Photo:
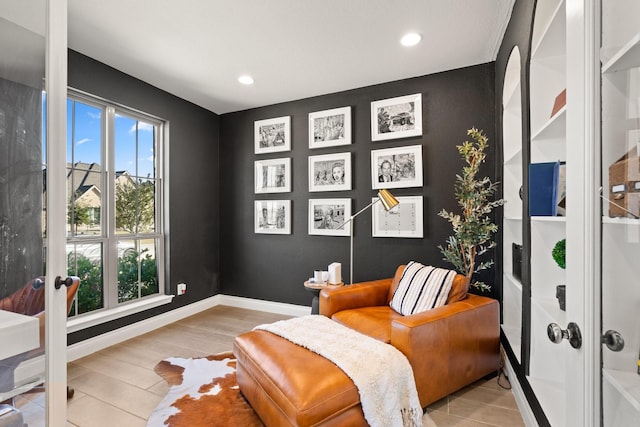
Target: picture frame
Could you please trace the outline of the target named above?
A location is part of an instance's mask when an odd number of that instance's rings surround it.
[[[398,196],[399,204],[387,212],[380,203],[373,204],[372,215],[372,237],[379,237],[408,238],[423,238],[423,196]],[[372,201],[376,200],[375,197]]]
[[[351,152],[345,152],[343,153],[333,153],[324,155],[310,156],[308,160],[309,188],[309,192],[332,191],[342,191],[351,190]]]
[[[256,194],[271,193],[278,193],[291,192],[291,158],[276,158],[278,159],[260,160],[254,161],[254,185]]]
[[[371,102],[371,129],[372,141],[377,141],[409,137],[422,135],[422,94],[414,94]]]
[[[260,154],[287,151],[291,150],[290,116],[286,116],[276,118],[254,121],[254,134],[255,154]]]
[[[352,144],[351,131],[351,106],[309,113],[309,148],[312,149],[336,146],[347,145]]]
[[[255,233],[270,234],[291,234],[291,200],[256,200],[254,203]]]
[[[310,199],[308,213],[308,235],[315,235],[342,236],[350,236],[350,229],[349,225],[344,223],[351,215],[351,198],[335,198],[333,199]]]
[[[404,188],[411,187],[423,187],[422,145],[413,145],[411,146],[406,146],[375,150],[371,150],[371,157],[372,189]]]

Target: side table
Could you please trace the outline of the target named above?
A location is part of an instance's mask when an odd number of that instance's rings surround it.
[[[338,287],[343,285],[343,283],[335,284],[336,285],[330,284],[325,284],[327,283],[319,284],[313,283],[307,280],[304,284],[305,289],[310,292],[313,296],[312,303],[312,307],[311,314],[319,314],[319,294],[322,289],[330,287]]]

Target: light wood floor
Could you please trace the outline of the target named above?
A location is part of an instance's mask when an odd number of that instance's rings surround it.
[[[149,416],[168,390],[166,383],[152,369],[159,361],[168,357],[199,357],[231,350],[234,337],[258,325],[288,318],[286,316],[225,306],[218,306],[160,329],[103,350],[68,364],[68,384],[75,389],[75,396],[67,402],[67,426],[92,427],[144,427]],[[449,426],[469,427],[506,426],[525,426],[511,392],[500,387],[496,378],[487,380],[482,380],[429,406],[428,412],[438,427]],[[42,415],[43,395],[32,395],[17,398],[16,404],[23,412],[29,427],[44,426]],[[501,384],[506,382],[503,377]]]

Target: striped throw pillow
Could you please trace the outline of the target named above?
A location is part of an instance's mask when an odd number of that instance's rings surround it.
[[[403,315],[409,315],[425,311],[445,305],[449,293],[456,273],[456,271],[427,266],[411,260],[407,265],[400,280],[399,284],[390,302],[391,308]]]

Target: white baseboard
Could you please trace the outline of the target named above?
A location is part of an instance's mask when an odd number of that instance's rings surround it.
[[[294,316],[298,317],[311,314],[311,306],[304,306],[267,301],[241,297],[231,296],[219,294],[213,298],[219,297],[219,301],[217,305],[224,305],[272,313]]]
[[[532,427],[536,427],[539,425],[533,413],[515,372],[508,358],[505,356],[505,368],[514,397],[523,419],[526,426]]]
[[[135,323],[80,342],[67,347],[67,361],[70,362],[106,348],[160,328],[218,305],[224,305],[286,315],[299,316],[310,314],[310,307],[232,296],[218,294],[214,296]]]

